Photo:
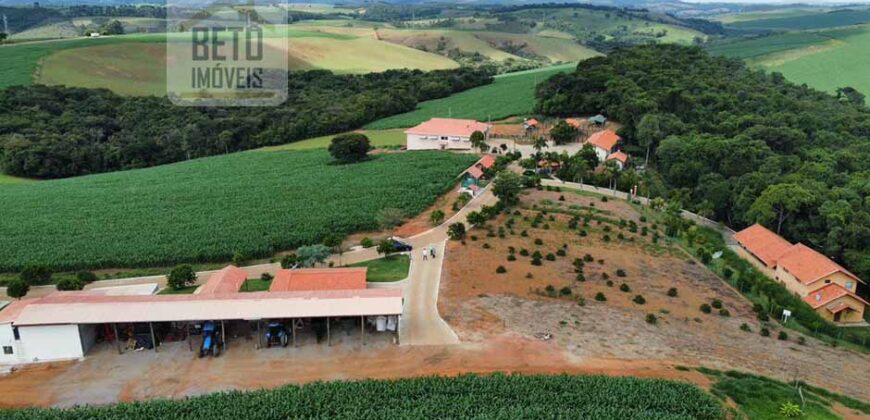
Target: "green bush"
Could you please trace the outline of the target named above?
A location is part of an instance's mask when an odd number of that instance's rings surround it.
[[[496,273],[503,274],[501,273],[506,273],[507,271],[505,267],[501,265],[499,265],[496,270]]]
[[[76,279],[84,284],[88,284],[98,280],[98,278],[96,274],[90,271],[79,271],[76,275]]]
[[[24,267],[18,277],[28,285],[42,285],[50,283],[52,278],[52,271],[46,265],[32,265],[32,264]]]
[[[722,304],[721,300],[717,299],[715,299],[711,302],[711,306],[716,309],[721,309],[723,305]]]
[[[626,277],[626,271],[622,269],[617,269],[616,272],[617,277]]]
[[[193,284],[196,282],[196,273],[190,265],[185,264],[177,266],[171,270],[166,283],[173,289],[178,290]]]
[[[622,283],[619,288],[621,292],[630,292],[631,289],[630,288],[627,284],[623,283]]]
[[[514,254],[510,254],[507,256],[507,260],[510,261],[514,261],[516,260],[516,256]]]
[[[711,306],[705,303],[700,306],[700,309],[703,313],[708,314],[712,312]]]
[[[57,282],[56,286],[57,290],[62,291],[69,291],[82,290],[86,284],[75,278],[70,278],[66,277],[68,278],[63,278]]]
[[[593,255],[592,257],[591,254],[585,254],[583,258],[584,261],[586,262],[590,262],[594,261]]]
[[[548,253],[545,258],[546,260],[551,261],[555,261],[556,259],[556,255],[552,253]]]
[[[770,336],[770,332],[768,328],[764,327],[763,326],[760,330],[760,335],[764,337],[766,337]]]
[[[641,295],[637,295],[633,298],[633,302],[636,304],[642,305],[646,303],[646,302],[645,298]]]
[[[526,257],[524,256],[529,256],[529,251],[527,249],[523,248],[524,249],[521,249],[519,253],[520,255]]]
[[[570,287],[564,286],[566,287],[561,288],[560,291],[560,295],[563,296],[570,296],[572,293],[572,291]]]
[[[786,332],[781,330],[778,334],[778,339],[784,341],[788,340],[789,337],[787,333]]]
[[[746,323],[742,323],[740,327],[741,330],[747,332],[751,332],[751,330],[750,326]]]
[[[543,245],[543,240],[539,238],[538,238],[534,240],[534,244],[537,245]]]
[[[725,317],[730,317],[730,313],[727,309],[723,308],[719,309],[719,315]]]
[[[675,297],[678,296],[678,291],[677,289],[672,287],[667,292],[667,296],[671,297]]]
[[[651,314],[647,314],[645,319],[648,324],[655,325],[657,322],[657,317],[653,314],[649,313]]]
[[[601,292],[598,292],[595,296],[595,300],[601,302],[603,302],[607,300],[605,295]]]

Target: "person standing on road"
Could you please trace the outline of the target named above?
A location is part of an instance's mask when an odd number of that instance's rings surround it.
[[[430,254],[433,259],[436,258],[436,251],[434,246],[430,246]]]
[[[422,260],[426,261],[428,258],[428,253],[426,249],[423,249],[422,256]]]

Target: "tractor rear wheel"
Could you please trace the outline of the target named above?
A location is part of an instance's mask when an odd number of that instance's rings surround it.
[[[216,344],[213,347],[213,357],[218,357],[220,353],[220,345]]]

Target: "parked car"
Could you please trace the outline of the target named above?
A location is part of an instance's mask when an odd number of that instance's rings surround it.
[[[394,238],[390,238],[394,246],[394,250],[397,252],[409,252],[414,248],[409,244],[407,243]]]

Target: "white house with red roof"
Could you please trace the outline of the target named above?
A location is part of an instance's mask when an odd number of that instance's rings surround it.
[[[475,120],[465,119],[433,118],[405,131],[407,150],[470,150],[472,146],[470,139],[473,132],[480,131],[487,137],[492,127],[488,124],[482,123]]]
[[[734,250],[740,255],[751,262],[763,272],[785,286],[789,290],[802,298],[824,318],[835,323],[863,323],[863,315],[867,302],[856,294],[858,284],[864,281],[824,255],[801,243],[793,244],[761,225],[756,224],[734,234],[734,238],[738,245]]]
[[[624,169],[627,164],[629,157],[628,155],[621,151],[616,152],[612,153],[606,157],[605,162],[614,161],[620,170]]]
[[[613,130],[602,130],[593,134],[587,139],[586,143],[593,146],[598,157],[599,162],[605,162],[609,156],[617,151],[617,146],[622,139]]]

